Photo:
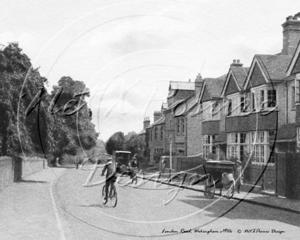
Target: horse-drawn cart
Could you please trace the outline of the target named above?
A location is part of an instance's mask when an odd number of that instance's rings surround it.
[[[215,193],[215,189],[218,188],[220,189],[220,195],[229,198],[233,197],[234,193],[234,191],[235,181],[233,176],[234,172],[234,163],[230,161],[216,161],[210,160],[205,163],[205,169],[207,178],[204,182],[204,195],[209,198],[213,198]]]

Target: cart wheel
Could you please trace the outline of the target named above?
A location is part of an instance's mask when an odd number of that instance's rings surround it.
[[[221,195],[229,199],[233,197],[234,193],[234,183],[232,180],[229,184],[225,185],[223,185],[223,187],[221,189]]]
[[[213,178],[212,175],[208,174],[207,177],[209,177],[205,180],[204,185],[204,196],[206,196],[208,198],[213,198],[215,193],[215,183]]]

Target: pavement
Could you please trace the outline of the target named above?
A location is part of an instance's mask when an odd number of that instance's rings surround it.
[[[56,181],[59,181],[59,177],[63,175],[66,170],[65,168],[47,168],[39,172],[24,178],[22,182],[14,183],[0,192],[0,226],[1,240],[22,239],[43,239],[47,240],[59,239],[66,240],[70,234],[66,223],[64,219],[59,213],[55,201],[52,189]],[[251,204],[255,204],[300,214],[300,201],[262,194],[256,193],[250,193],[241,191],[239,194],[235,193],[231,201],[245,201]],[[203,191],[202,185],[195,187],[194,191]],[[218,190],[216,196],[218,198]],[[185,185],[184,187],[189,187]]]
[[[63,229],[62,225],[64,224],[60,218],[55,203],[52,191],[52,184],[67,170],[63,168],[47,168],[32,175],[26,177],[20,182],[12,184],[1,191],[0,192],[0,240],[23,239],[21,240],[44,239],[42,240],[65,239],[66,234]]]

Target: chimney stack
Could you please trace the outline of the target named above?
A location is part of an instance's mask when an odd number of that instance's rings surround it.
[[[202,77],[201,74],[202,73],[199,73],[196,78],[195,81],[195,92],[196,96],[199,96],[203,85],[203,81],[204,82]]]
[[[154,114],[154,122],[156,122],[162,115],[163,114],[159,111],[155,111]]]
[[[283,30],[283,48],[281,54],[286,55],[290,55],[291,57],[294,53],[300,39],[300,26],[299,13],[293,16],[289,16],[286,18],[286,22],[282,24]]]
[[[237,60],[235,59],[234,59],[232,64],[229,66],[242,67],[243,65],[238,58]]]
[[[150,125],[150,121],[149,117],[145,117],[143,123],[143,129],[145,129]]]

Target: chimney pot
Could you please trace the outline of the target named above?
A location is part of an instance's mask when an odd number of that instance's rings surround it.
[[[295,14],[297,15],[287,17],[285,22],[282,24],[283,30],[283,47],[281,53],[281,54],[286,55],[290,55],[291,57],[294,53],[300,39],[300,22],[298,18],[298,14]]]

